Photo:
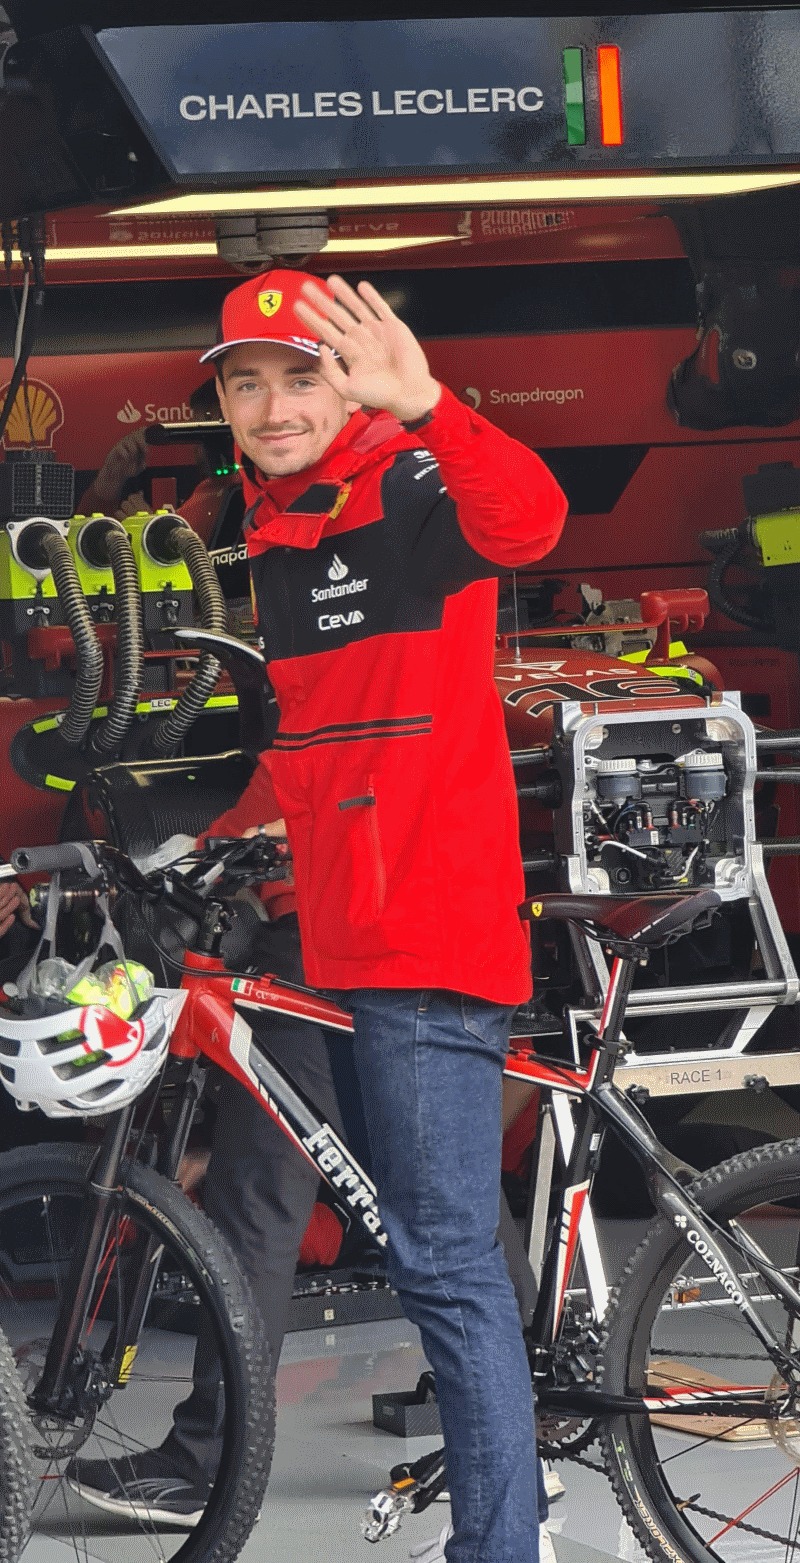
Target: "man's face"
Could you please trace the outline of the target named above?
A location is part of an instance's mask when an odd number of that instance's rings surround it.
[[[316,463],[346,423],[352,409],[323,379],[316,357],[281,344],[253,343],[234,346],[226,353],[221,366],[218,393],[222,411],[240,448],[267,477],[278,477],[300,472]]]

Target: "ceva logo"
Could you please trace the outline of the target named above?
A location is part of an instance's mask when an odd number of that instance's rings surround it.
[[[334,554],[332,562],[327,572],[328,578],[332,581],[337,582],[342,580],[348,575],[348,566],[341,560],[337,554]]]
[[[348,613],[340,614],[323,614],[318,619],[318,628],[322,631],[334,630],[357,625],[364,622],[364,614],[359,610],[355,610]]]
[[[466,401],[477,411],[482,401],[482,395],[479,389],[472,387],[465,387],[462,392],[462,398]]]

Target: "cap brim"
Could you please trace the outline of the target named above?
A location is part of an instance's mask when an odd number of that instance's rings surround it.
[[[208,350],[200,357],[199,362],[204,363],[220,356],[236,346],[252,343],[269,343],[286,347],[290,347],[309,355],[319,357],[319,347],[287,338],[272,338],[260,336],[234,340],[218,344]]]

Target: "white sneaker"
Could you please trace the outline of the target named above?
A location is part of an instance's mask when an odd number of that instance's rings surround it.
[[[539,1539],[539,1557],[540,1563],[557,1563],[556,1555],[552,1539],[546,1525],[541,1525]]]
[[[411,1550],[409,1557],[417,1563],[446,1563],[444,1549],[446,1543],[453,1534],[453,1526],[448,1524],[442,1530],[438,1538],[428,1541]]]
[[[446,1563],[444,1549],[445,1545],[453,1533],[453,1526],[445,1526],[441,1532],[440,1536],[412,1550],[409,1555],[417,1563]],[[546,1526],[542,1524],[540,1528],[539,1545],[539,1555],[540,1563],[557,1563],[553,1542]]]
[[[563,1495],[566,1491],[565,1486],[558,1472],[545,1465],[544,1478],[544,1483],[547,1496],[551,1502]]]

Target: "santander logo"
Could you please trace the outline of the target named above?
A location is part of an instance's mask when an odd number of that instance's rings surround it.
[[[341,560],[337,554],[334,554],[332,562],[327,572],[328,578],[332,581],[337,582],[342,580],[348,575],[348,566]]]
[[[119,409],[116,415],[118,421],[123,424],[132,425],[140,421],[142,416],[141,412],[137,409],[129,397],[123,407]]]

